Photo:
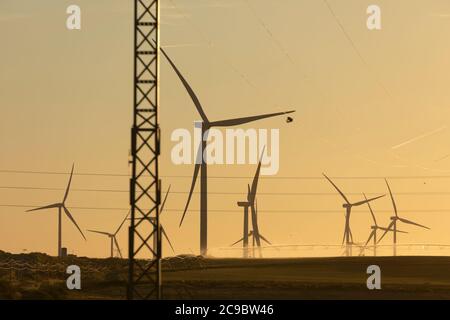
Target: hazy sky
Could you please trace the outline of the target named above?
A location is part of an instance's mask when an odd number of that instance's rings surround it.
[[[450,149],[450,91],[448,87],[450,80],[450,3],[446,0],[328,0],[354,46],[350,42],[322,0],[162,0],[162,43],[195,89],[209,117],[217,119],[296,109],[295,121],[289,125],[281,118],[258,122],[257,128],[279,128],[281,133],[280,168],[278,177],[319,177],[323,171],[332,176],[358,177],[427,176],[419,179],[390,179],[400,211],[406,217],[430,226],[431,232],[407,226],[401,228],[411,233],[399,237],[400,243],[450,243],[450,177]],[[127,174],[132,112],[132,54],[133,50],[132,1],[114,0],[1,0],[0,5],[0,151],[0,170],[15,170],[68,172],[73,161],[77,173],[104,173]],[[324,179],[285,179],[267,178],[260,181],[258,201],[260,231],[274,243],[340,243],[344,225],[343,202]],[[192,165],[174,166],[170,160],[170,134],[177,128],[192,129],[194,120],[200,119],[190,99],[166,61],[162,59],[160,118],[163,136],[161,174],[165,176],[190,176],[186,178],[163,178],[164,189],[172,185],[163,223],[178,253],[199,252],[199,197],[195,194],[183,227],[178,227],[193,172]],[[26,208],[2,205],[37,206],[60,201],[65,191],[12,189],[7,187],[65,188],[69,175],[18,174],[0,172],[0,249],[15,252],[24,250],[56,253],[57,227],[56,211],[25,213]],[[71,209],[83,229],[114,230],[127,212],[128,196],[127,192],[91,192],[78,189],[128,190],[127,176],[97,176],[75,175],[67,203],[68,207],[121,208],[125,210]],[[227,179],[211,178],[209,183],[209,208],[226,212],[209,212],[209,247],[214,248],[226,246],[242,236],[242,215],[235,202],[244,199],[249,178]],[[63,245],[76,254],[102,257],[109,255],[107,239],[90,233],[86,243],[66,218],[63,227]],[[341,179],[335,182],[355,200],[361,199],[360,193],[380,194],[387,192],[383,180]],[[209,166],[209,176],[252,176],[255,165]],[[352,215],[352,230],[357,241],[365,241],[369,233],[370,217],[365,208]],[[65,28],[66,7],[76,3],[82,8],[82,31],[70,31]],[[382,31],[368,31],[366,9],[369,4],[378,4],[382,11]],[[380,223],[387,224],[391,208],[388,198],[373,203]],[[119,234],[119,241],[125,253],[127,240],[125,229]],[[322,195],[300,195],[291,193],[318,193]],[[242,192],[241,196],[220,193]],[[164,245],[165,254],[171,254],[170,249]]]

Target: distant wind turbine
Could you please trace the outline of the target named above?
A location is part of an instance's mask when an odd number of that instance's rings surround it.
[[[76,227],[79,231],[84,239],[86,239],[82,231],[69,211],[65,205],[65,202],[68,196],[72,179],[74,168],[74,164],[73,164],[68,184],[62,202],[49,205],[29,210],[26,211],[29,212],[47,209],[53,208],[57,208],[58,210],[58,257],[62,257],[62,249],[61,251],[62,245],[62,210]]]
[[[203,156],[206,145],[206,141],[209,130],[214,127],[227,127],[247,124],[259,120],[289,114],[295,112],[295,110],[253,116],[216,121],[210,121],[203,109],[199,99],[192,88],[163,48],[160,49],[175,72],[191,98],[202,120],[202,128],[201,132],[202,136],[202,140],[197,153],[197,159],[201,159],[201,164],[196,163],[195,166],[191,187],[187,201],[180,223],[181,226],[185,217],[193,192],[197,178],[200,171],[200,251],[201,255],[207,255],[207,164]]]
[[[247,258],[248,256],[248,240],[251,236],[252,240],[252,242],[253,252],[257,244],[257,240],[255,239],[259,239],[265,242],[270,245],[272,245],[272,243],[259,232],[259,229],[257,219],[258,212],[256,198],[255,201],[255,213],[252,217],[252,225],[255,225],[258,232],[253,231],[255,230],[251,230],[248,232],[246,234],[244,230],[244,236],[240,239],[232,244],[230,245],[233,246],[241,242],[247,241],[247,245],[243,245],[244,251],[244,257]],[[261,249],[261,245],[258,245],[258,248]],[[248,224],[247,227],[248,229]],[[254,256],[254,251],[253,254]],[[260,254],[261,256],[261,251]]]
[[[387,233],[389,231],[393,231],[393,248],[394,256],[396,255],[397,233],[397,232],[401,232],[397,229],[397,223],[398,221],[402,222],[406,224],[414,225],[419,227],[424,228],[429,230],[430,228],[426,226],[417,223],[406,219],[399,216],[398,213],[397,208],[391,189],[387,180],[388,179],[385,179],[386,185],[387,185],[392,202],[395,215],[390,218],[391,222],[388,227],[389,230],[385,231],[384,233],[378,241],[378,243],[382,240]]]
[[[241,201],[237,202],[237,205],[244,208],[244,221],[243,238],[236,243],[243,241],[244,253],[244,257],[247,257],[248,253],[246,249],[247,249],[248,245],[248,241],[250,233],[253,235],[253,240],[260,249],[261,245],[261,239],[264,238],[260,235],[257,220],[256,195],[260,172],[261,168],[262,160],[265,148],[263,148],[258,164],[257,169],[254,176],[251,187],[248,185],[247,201]],[[249,223],[248,218],[249,208],[251,209],[251,213],[252,225],[253,230],[249,233]],[[264,241],[268,242],[267,240]]]
[[[94,230],[86,230],[93,233],[101,234],[109,237],[110,239],[110,257],[114,259],[114,245],[115,245],[117,250],[118,250],[120,258],[122,258],[122,255],[119,244],[116,237],[118,233],[122,227],[125,221],[127,220],[129,214],[128,212],[122,222],[114,233],[110,233],[102,231]]]
[[[342,244],[346,243],[346,254],[347,256],[351,255],[351,247],[354,243],[353,241],[353,237],[350,226],[350,221],[351,211],[353,207],[360,206],[367,203],[375,200],[385,196],[383,195],[366,200],[354,203],[351,203],[341,190],[337,187],[329,177],[324,174],[322,175],[329,181],[342,197],[345,203],[341,206],[346,209],[345,218],[345,226],[343,239]]]
[[[367,202],[368,207],[372,217],[374,223],[371,227],[372,232],[370,234],[368,239],[365,244],[361,250],[361,255],[363,251],[364,251],[371,239],[373,239],[373,244],[374,256],[378,255],[377,254],[377,230],[382,230],[387,232],[392,231],[394,231],[388,228],[382,227],[380,227],[377,223],[377,221],[374,213],[370,204],[370,202]],[[406,233],[408,233],[403,231],[397,230],[397,232]],[[363,194],[365,199],[367,200],[367,198],[365,194]]]

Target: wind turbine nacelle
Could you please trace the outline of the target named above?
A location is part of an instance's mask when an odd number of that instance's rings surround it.
[[[351,205],[346,203],[345,202],[342,206],[343,208],[347,208],[346,209],[351,207]]]

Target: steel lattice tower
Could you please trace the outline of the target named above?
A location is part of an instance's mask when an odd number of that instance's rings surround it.
[[[159,179],[158,164],[158,158],[160,151],[160,133],[158,121],[159,93],[159,22],[160,0],[134,0],[134,107],[133,111],[134,115],[131,137],[131,152],[132,176],[130,180],[130,190],[131,222],[129,230],[129,267],[127,299],[160,299],[162,294],[161,289],[161,259],[162,255],[161,244],[161,233],[159,217],[160,194],[161,186]]]

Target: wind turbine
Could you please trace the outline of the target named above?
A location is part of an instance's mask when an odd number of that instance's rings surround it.
[[[393,231],[393,251],[395,257],[396,255],[397,233],[401,231],[397,230],[397,222],[399,221],[404,223],[413,225],[430,230],[430,228],[426,226],[417,223],[406,219],[399,216],[398,213],[397,208],[391,189],[387,180],[388,179],[385,179],[386,185],[387,185],[392,202],[395,215],[390,217],[391,221],[391,222],[388,227],[389,230],[385,231],[384,233],[378,241],[378,243],[382,240],[387,233],[389,231]]]
[[[244,208],[244,223],[243,236],[244,258],[248,255],[247,251],[249,234],[248,228],[249,226],[248,219],[249,207],[251,210],[252,224],[253,230],[257,231],[253,235],[254,242],[255,240],[259,248],[260,246],[260,238],[257,221],[256,214],[255,203],[257,187],[261,168],[262,158],[265,148],[263,148],[258,164],[257,169],[255,175],[253,179],[252,186],[248,185],[247,201],[241,201],[237,202],[237,205]]]
[[[371,227],[372,232],[370,234],[368,239],[365,244],[362,248],[361,251],[361,255],[363,251],[364,251],[371,239],[373,239],[373,244],[374,256],[378,255],[377,254],[377,230],[382,230],[387,232],[389,231],[393,231],[388,228],[382,227],[380,227],[377,223],[377,221],[374,213],[370,204],[370,202],[367,202],[368,207],[372,217],[374,223]],[[403,231],[397,230],[397,232],[406,233],[408,233]],[[367,196],[363,193],[365,199],[367,200]]]
[[[62,210],[76,227],[79,231],[84,239],[86,239],[82,231],[69,211],[65,205],[65,202],[68,196],[72,179],[74,168],[74,164],[73,164],[68,184],[63,198],[62,202],[49,205],[29,210],[26,211],[29,212],[47,209],[54,208],[58,208],[58,257],[62,257],[62,249],[61,251],[62,245]]]
[[[345,202],[342,206],[346,210],[345,217],[345,226],[343,239],[342,244],[346,243],[346,255],[349,256],[351,255],[351,245],[354,244],[353,237],[350,226],[350,221],[351,211],[353,207],[357,207],[375,200],[385,196],[383,195],[361,201],[355,203],[351,203],[345,195],[333,182],[329,177],[324,174],[322,175],[329,181],[342,197]]]
[[[203,156],[206,145],[207,137],[210,129],[214,127],[227,127],[241,125],[268,118],[289,114],[295,112],[295,110],[284,112],[273,113],[246,117],[222,120],[218,121],[210,121],[203,109],[199,99],[185,78],[165,51],[165,50],[161,48],[162,52],[175,72],[190,96],[202,120],[202,126],[201,130],[202,138],[197,154],[197,160],[201,158],[201,164],[196,162],[194,170],[193,178],[188,198],[180,223],[181,226],[187,211],[193,192],[197,178],[200,171],[200,251],[201,255],[207,255],[207,164]]]
[[[111,258],[114,258],[114,245],[115,245],[117,250],[118,250],[120,258],[122,258],[122,255],[119,244],[117,240],[116,236],[120,230],[126,220],[127,220],[129,213],[127,213],[127,214],[122,222],[114,233],[110,233],[102,231],[94,230],[86,230],[93,233],[95,233],[105,235],[109,237],[110,239],[110,248]]]
[[[255,199],[255,213],[252,217],[252,225],[256,225],[258,232],[256,232],[252,230],[248,232],[248,224],[247,226],[247,230],[245,230],[245,221],[244,224],[244,234],[242,238],[230,245],[233,246],[239,243],[239,242],[243,242],[244,254],[244,258],[248,258],[248,240],[251,236],[252,239],[253,249],[255,248],[255,244],[257,243],[257,239],[263,240],[265,242],[270,245],[272,244],[269,240],[262,235],[259,231],[257,219],[257,203]],[[259,243],[258,247],[260,250],[261,246]],[[248,216],[248,211],[247,213],[247,218]],[[245,241],[247,242],[245,245]],[[254,251],[253,254],[254,256]]]

